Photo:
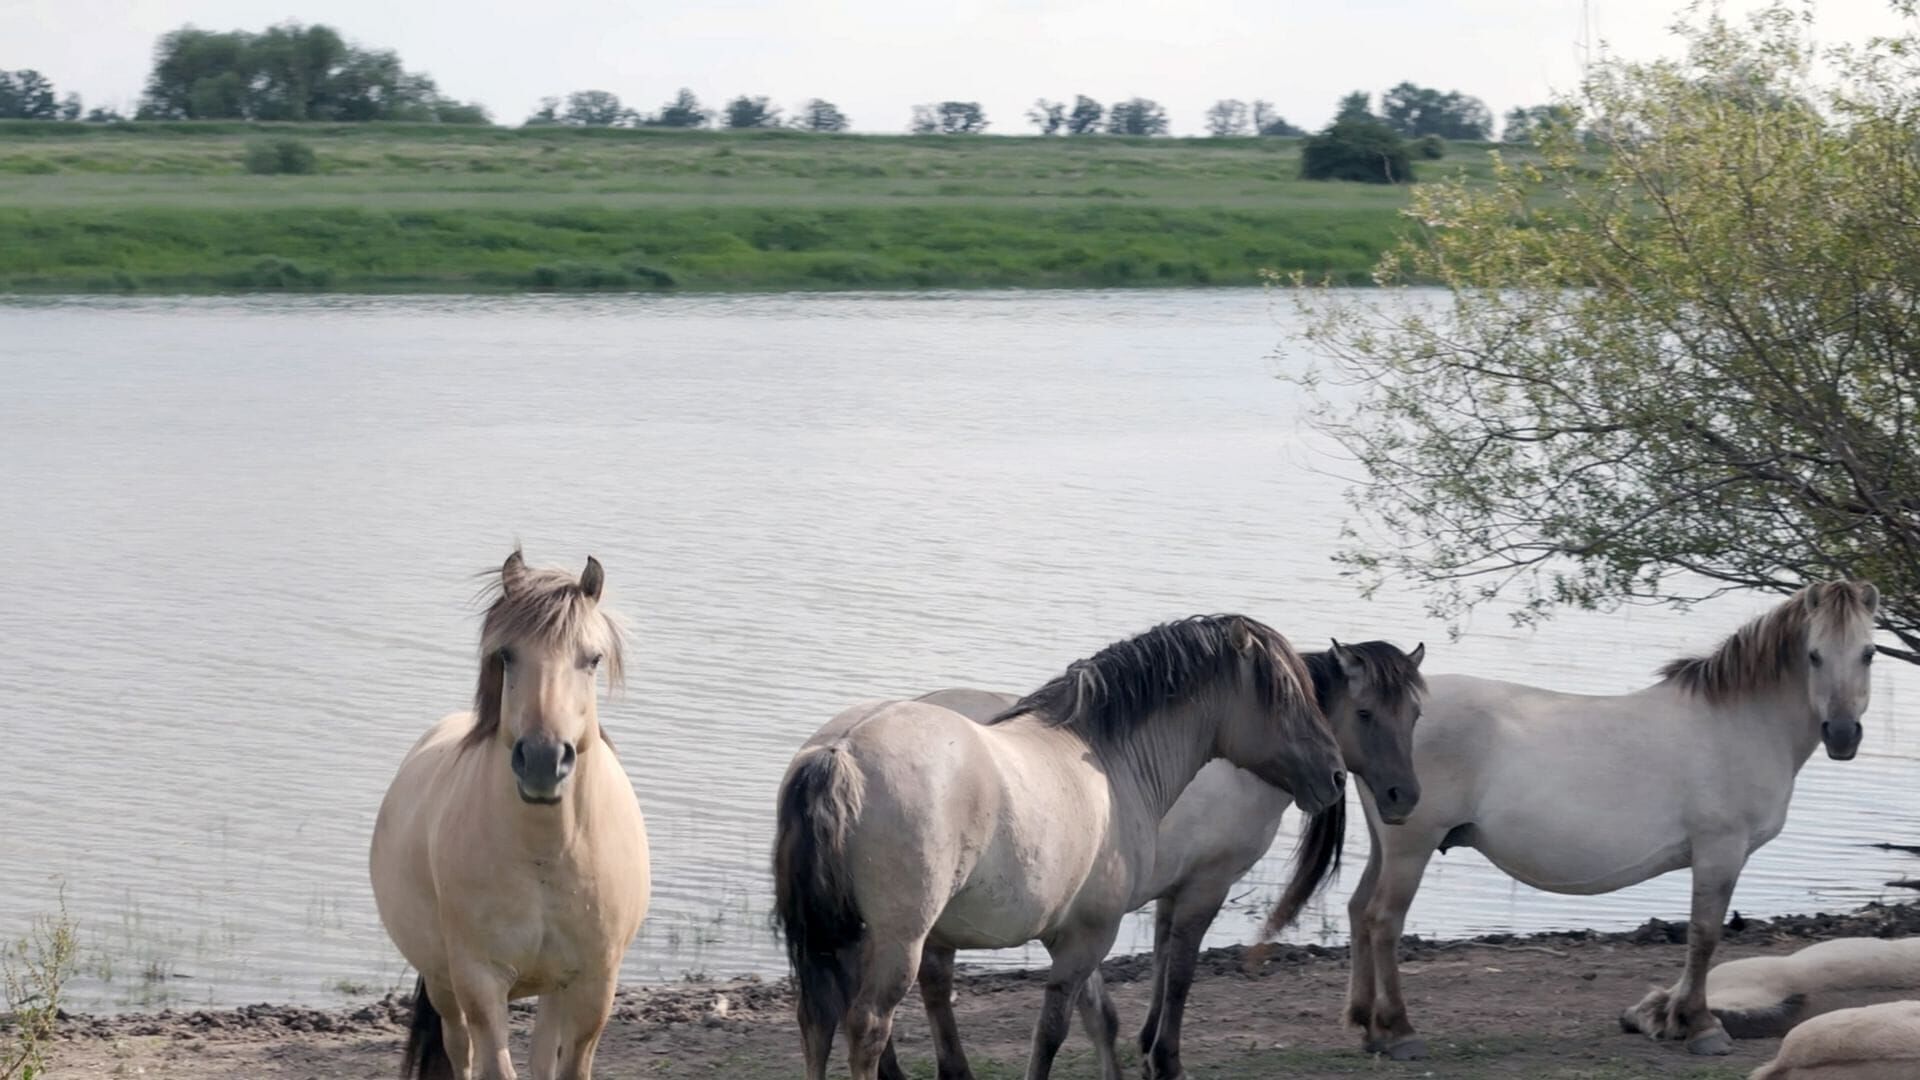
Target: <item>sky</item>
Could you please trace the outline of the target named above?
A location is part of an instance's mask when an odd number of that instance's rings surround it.
[[[0,69],[35,68],[88,103],[133,111],[158,35],[187,23],[206,29],[260,29],[287,20],[330,24],[359,45],[395,49],[409,69],[430,74],[448,95],[485,104],[498,122],[518,123],[545,98],[584,88],[613,91],[631,106],[652,112],[684,85],[711,107],[739,94],[766,95],[787,109],[812,96],[835,102],[861,132],[904,131],[913,104],[943,100],[981,101],[997,134],[1028,133],[1024,115],[1035,99],[1150,97],[1166,106],[1175,134],[1202,134],[1206,108],[1219,98],[1266,99],[1290,122],[1313,129],[1330,119],[1339,95],[1359,88],[1376,94],[1402,81],[1479,96],[1498,116],[1515,105],[1535,105],[1576,84],[1586,45],[1636,59],[1677,52],[1668,28],[1686,0],[1024,0],[694,0],[677,4],[615,0],[470,1],[420,0],[0,0]],[[1886,0],[1816,0],[1816,34],[1828,43],[1856,42],[1897,26]],[[1758,6],[1748,0],[1725,0],[1730,14]]]

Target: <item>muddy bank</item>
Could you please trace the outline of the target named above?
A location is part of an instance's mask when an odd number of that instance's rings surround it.
[[[1187,1067],[1194,1077],[1314,1076],[1529,1077],[1592,1080],[1654,1076],[1741,1077],[1774,1052],[1773,1040],[1743,1041],[1729,1059],[1692,1059],[1678,1047],[1620,1033],[1614,1018],[1651,984],[1671,982],[1684,960],[1685,924],[1652,920],[1633,931],[1494,934],[1461,941],[1406,940],[1403,969],[1411,1016],[1434,1046],[1432,1059],[1403,1065],[1372,1060],[1359,1052],[1357,1036],[1339,1022],[1346,977],[1346,948],[1305,945],[1276,947],[1251,971],[1243,947],[1212,950],[1202,956],[1187,1023]],[[402,997],[333,1010],[269,1005],[103,1017],[65,1016],[53,1077],[168,1076],[187,1079],[394,1076],[409,1006]],[[623,989],[597,1063],[599,1076],[725,1076],[757,1080],[798,1075],[799,1059],[786,982],[751,979]],[[1040,972],[964,972],[957,984],[959,1021],[981,1080],[1019,1074],[1039,990]],[[1788,952],[1814,941],[1846,936],[1897,937],[1920,933],[1920,904],[1875,905],[1847,914],[1729,920],[1725,957]],[[1129,955],[1103,967],[1128,1030],[1144,1017],[1149,958]],[[903,1058],[916,1075],[931,1075],[931,1055],[917,1001],[908,999],[897,1029]],[[1076,1031],[1055,1074],[1064,1078],[1092,1075],[1086,1039]],[[518,1005],[513,1012],[520,1053],[533,1017],[530,1005]]]

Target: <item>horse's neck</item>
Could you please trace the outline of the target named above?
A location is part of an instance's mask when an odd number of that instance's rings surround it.
[[[1729,753],[1754,752],[1796,773],[1808,761],[1821,742],[1817,728],[1808,721],[1808,707],[1803,688],[1785,681],[1770,689],[1749,692],[1721,702],[1708,702],[1703,696],[1682,689],[1670,683],[1657,685],[1650,691],[1676,694],[1681,711],[1704,715],[1692,721],[1717,722],[1726,730]]]
[[[1128,733],[1110,740],[1096,750],[1115,782],[1124,782],[1137,791],[1140,807],[1156,822],[1163,818],[1202,767],[1215,756],[1217,713],[1199,702],[1159,709],[1135,725]]]

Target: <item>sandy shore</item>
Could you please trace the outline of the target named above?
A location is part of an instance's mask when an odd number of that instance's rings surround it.
[[[1340,1023],[1346,976],[1346,949],[1309,946],[1277,949],[1256,972],[1245,972],[1241,948],[1214,950],[1203,957],[1186,1025],[1185,1062],[1193,1077],[1360,1076],[1585,1080],[1678,1076],[1717,1080],[1742,1077],[1777,1048],[1773,1040],[1742,1041],[1731,1058],[1693,1059],[1679,1047],[1621,1033],[1614,1018],[1651,984],[1671,982],[1683,962],[1684,925],[1655,920],[1628,934],[1574,932],[1437,942],[1408,939],[1403,970],[1412,1017],[1433,1046],[1430,1060],[1405,1064],[1377,1061],[1359,1052],[1357,1034]],[[333,1010],[272,1006],[66,1019],[52,1078],[112,1077],[249,1078],[395,1077],[407,1010],[403,1000],[391,999]],[[799,1075],[798,1043],[786,981],[741,980],[623,989],[595,1071],[602,1076],[785,1078]],[[963,974],[956,1008],[980,1080],[1020,1075],[1039,989],[1037,972]],[[1844,936],[1906,936],[1920,931],[1920,906],[1903,903],[1839,915],[1731,920],[1723,957],[1787,952],[1818,940]],[[1137,955],[1109,962],[1104,970],[1129,1032],[1144,1017],[1148,964]],[[917,1000],[909,997],[897,1027],[903,1059],[915,1076],[932,1076],[931,1053]],[[1065,1079],[1092,1076],[1091,1048],[1076,1029],[1054,1074]],[[514,1025],[522,1054],[532,1009],[516,1007]],[[1138,1067],[1129,1049],[1128,1075]]]

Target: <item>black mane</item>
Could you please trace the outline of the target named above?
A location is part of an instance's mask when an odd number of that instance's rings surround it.
[[[1384,641],[1367,641],[1358,643],[1343,643],[1343,647],[1358,659],[1369,683],[1381,693],[1388,707],[1397,708],[1411,695],[1423,693],[1427,684],[1409,656],[1395,645]],[[1324,710],[1336,685],[1344,682],[1344,673],[1331,651],[1302,654],[1309,672],[1316,700]]]

